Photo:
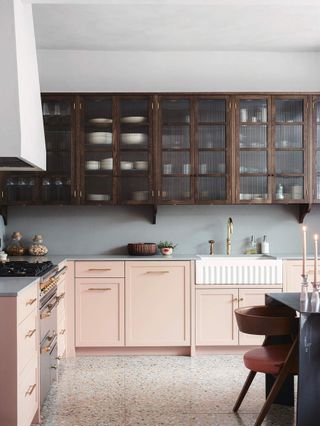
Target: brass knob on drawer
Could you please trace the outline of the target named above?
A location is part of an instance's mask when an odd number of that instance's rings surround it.
[[[51,316],[51,312],[45,312],[40,314],[40,319],[43,319]]]
[[[31,305],[36,302],[37,299],[35,298],[33,299],[29,299],[26,303],[27,307],[29,305]]]
[[[238,300],[238,298],[234,298],[233,301],[233,302],[237,302]]]
[[[53,369],[57,369],[57,366],[56,365],[52,365],[51,368]]]
[[[66,329],[62,329],[59,334],[62,335],[66,332]]]
[[[244,301],[244,298],[240,298],[239,301]]]
[[[26,335],[25,337],[28,338],[32,337],[33,335],[36,331],[36,329],[32,329],[34,330],[29,330],[29,331]]]
[[[59,361],[63,359],[62,358],[61,356],[57,356],[56,359],[57,360]]]

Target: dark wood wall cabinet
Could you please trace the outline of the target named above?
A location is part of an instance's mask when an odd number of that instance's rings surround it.
[[[257,94],[203,94],[199,93],[167,94],[51,94],[42,95],[47,154],[47,172],[1,172],[1,207],[16,205],[122,204],[142,205],[175,204],[293,204],[299,205],[299,221],[310,210],[311,204],[320,202],[320,94],[279,94],[275,93]]]

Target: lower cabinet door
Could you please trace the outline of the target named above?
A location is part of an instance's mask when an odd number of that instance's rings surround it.
[[[238,306],[238,289],[196,289],[196,345],[199,346],[226,345],[238,345],[238,331],[234,311]]]
[[[185,346],[190,345],[190,262],[174,261],[168,261],[146,262],[126,262],[126,346]]]
[[[270,289],[265,288],[261,289],[239,289],[239,307],[253,306],[260,305],[265,305],[265,293],[276,293],[281,292],[281,289],[276,289],[274,288]],[[264,339],[264,336],[259,336],[247,334],[239,332],[239,345],[261,345]]]
[[[76,347],[92,347],[115,346],[120,346],[124,344],[124,278],[80,278],[76,280]]]
[[[283,283],[284,291],[289,292],[301,292],[301,285],[302,277],[301,279],[302,269],[302,260],[288,260],[283,262]],[[311,280],[313,280],[314,266],[313,261],[307,260],[306,265],[306,272]]]

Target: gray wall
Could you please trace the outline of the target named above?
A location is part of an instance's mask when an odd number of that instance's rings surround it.
[[[156,242],[166,239],[172,240],[178,244],[176,253],[208,253],[208,239],[215,238],[217,255],[225,253],[226,222],[230,215],[234,221],[233,254],[242,254],[246,239],[253,233],[257,238],[266,234],[269,238],[272,254],[299,254],[301,250],[301,226],[297,221],[297,207],[293,206],[158,206],[157,225],[151,225],[151,209],[147,207],[79,206],[51,207],[29,206],[27,207],[9,207],[9,219],[6,231],[7,237],[14,231],[20,231],[29,242],[34,233],[42,233],[51,254],[115,254],[126,253],[126,243],[131,242]],[[315,206],[305,221],[309,232],[309,243],[308,252],[312,252],[311,235],[315,232],[320,232],[320,206]]]

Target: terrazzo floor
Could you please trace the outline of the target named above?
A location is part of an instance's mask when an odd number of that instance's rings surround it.
[[[52,387],[42,409],[43,426],[156,426],[160,425],[189,426],[252,426],[262,405],[264,397],[264,377],[258,374],[237,416],[232,411],[232,407],[244,382],[247,372],[242,363],[242,355],[215,355],[214,356],[182,357],[166,356],[156,357],[152,356],[104,357],[81,357],[63,361],[60,370],[58,379]],[[263,424],[267,426],[294,426],[294,409],[274,405]]]

